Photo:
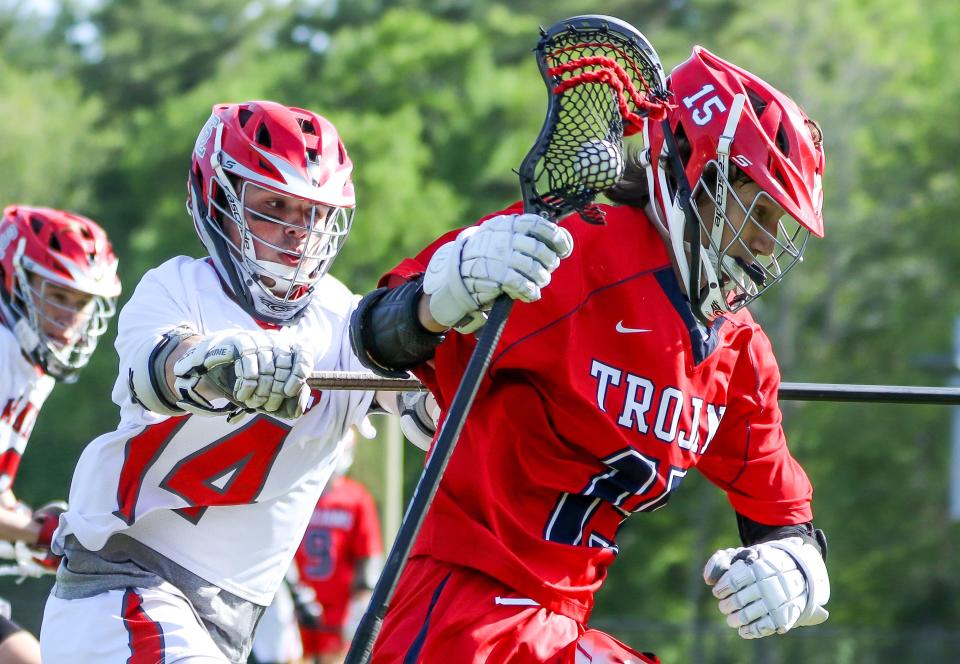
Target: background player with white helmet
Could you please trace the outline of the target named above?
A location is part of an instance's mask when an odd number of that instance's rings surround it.
[[[347,323],[357,299],[327,272],[349,233],[355,203],[351,161],[332,123],[312,112],[266,101],[217,105],[194,145],[188,180],[188,207],[208,258],[177,257],[146,273],[120,314],[117,342],[121,370],[112,395],[121,412],[117,430],[100,436],[85,448],[74,473],[70,506],[55,536],[54,550],[66,556],[45,610],[41,639],[45,662],[192,661],[244,661],[258,619],[281,583],[313,508],[341,453],[343,433],[367,414],[374,395],[368,392],[311,392],[305,380],[313,370],[355,370],[361,368],[348,343]]]
[[[822,235],[821,190],[824,156],[819,127],[789,98],[754,75],[699,48],[668,77],[673,97],[666,123],[680,151],[666,152],[663,123],[647,119],[645,151],[628,160],[622,180],[606,194],[618,205],[600,205],[606,220],[599,226],[573,214],[560,222],[577,249],[557,267],[564,252],[543,252],[530,238],[531,260],[508,269],[489,250],[505,227],[518,225],[519,204],[467,230],[446,236],[390,272],[354,313],[355,343],[372,368],[413,369],[446,408],[476,343],[470,335],[442,332],[482,325],[482,311],[501,292],[529,301],[511,315],[400,581],[373,653],[373,662],[654,662],[655,656],[638,653],[587,626],[595,595],[617,553],[616,534],[626,516],[662,508],[693,466],[724,491],[736,513],[742,546],[716,552],[703,572],[730,624],[745,638],[757,638],[824,621],[829,594],[824,537],[812,526],[811,482],[787,449],[777,397],[780,375],[769,341],[745,307],[799,261],[807,234]],[[395,314],[380,304],[408,298],[421,326],[437,331],[433,348],[418,357],[397,353],[389,328],[378,322]],[[689,211],[680,195],[684,176],[694,190]]]
[[[57,382],[75,382],[80,370],[87,364],[114,311],[121,287],[117,274],[117,261],[104,230],[84,216],[50,208],[11,205],[5,208],[0,223],[0,367],[0,496],[0,539],[34,546],[39,563],[55,566],[56,558],[49,553],[51,538],[65,505],[55,502],[33,511],[17,501],[12,489],[20,462],[41,407]],[[0,616],[0,662],[39,662],[39,648],[35,639],[6,618]]]

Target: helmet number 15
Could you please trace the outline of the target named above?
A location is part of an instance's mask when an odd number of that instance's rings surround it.
[[[682,102],[687,109],[694,109],[692,113],[692,117],[695,123],[699,126],[703,126],[710,122],[713,116],[713,108],[722,113],[728,110],[718,95],[709,96],[699,107],[694,108],[702,98],[715,90],[714,84],[705,84],[697,93],[683,98]]]

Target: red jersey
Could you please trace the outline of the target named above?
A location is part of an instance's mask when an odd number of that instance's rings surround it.
[[[515,305],[412,553],[484,572],[549,609],[585,623],[593,604],[593,596],[617,554],[616,533],[628,515],[662,508],[693,466],[726,492],[734,510],[761,524],[784,525],[810,521],[812,488],[804,472],[787,450],[777,398],[780,374],[768,339],[746,309],[724,316],[707,329],[697,323],[672,267],[663,241],[643,212],[635,208],[605,206],[606,224],[594,226],[573,215],[562,222],[574,237],[574,253],[559,265],[539,302]],[[415,372],[428,384],[444,410],[451,401],[476,342],[473,336],[450,333],[431,362]],[[404,261],[383,279],[390,285],[422,273],[434,251],[453,236],[447,234],[415,258]]]
[[[315,589],[318,600],[324,608],[323,621],[325,626],[341,629],[352,591],[358,561],[382,554],[383,548],[375,502],[365,486],[347,477],[340,477],[332,480],[321,496],[313,513],[295,557],[301,579]]]

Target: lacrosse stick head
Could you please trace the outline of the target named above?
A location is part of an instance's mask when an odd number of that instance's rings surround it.
[[[524,159],[519,171],[524,208],[555,220],[577,210],[588,220],[599,222],[603,219],[591,204],[597,194],[618,182],[624,170],[623,137],[642,131],[644,118],[663,118],[668,106],[664,71],[658,55],[647,39],[631,25],[611,16],[585,15],[566,19],[543,31],[535,51],[539,68],[549,93],[546,119],[537,140]]]

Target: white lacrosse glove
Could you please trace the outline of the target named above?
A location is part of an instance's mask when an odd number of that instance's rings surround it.
[[[463,230],[456,239],[440,247],[429,262],[424,279],[424,292],[430,296],[430,313],[438,323],[453,327],[463,333],[473,332],[485,323],[484,313],[501,293],[524,302],[540,300],[542,288],[549,284],[552,273],[563,259],[573,252],[573,240],[569,231],[537,215],[498,215],[479,225]]]
[[[408,441],[424,451],[428,451],[436,431],[441,411],[432,393],[428,391],[410,391],[397,393],[397,404],[400,416],[400,424],[401,430]]]
[[[303,414],[311,391],[305,382],[312,369],[312,355],[297,345],[276,344],[268,335],[257,332],[235,330],[206,337],[186,352],[174,365],[175,381],[174,389],[179,399],[177,405],[185,411],[203,415],[231,413],[237,410],[266,412],[284,419],[294,419]],[[215,407],[200,391],[201,386],[231,402],[227,407]]]
[[[830,585],[824,561],[818,549],[801,537],[791,537],[746,547],[725,549],[716,552],[708,561],[704,569],[704,581],[710,585],[729,626],[737,630],[743,639],[761,638],[775,633],[782,634],[796,626],[812,626],[824,622],[829,614],[823,607],[829,599]]]

